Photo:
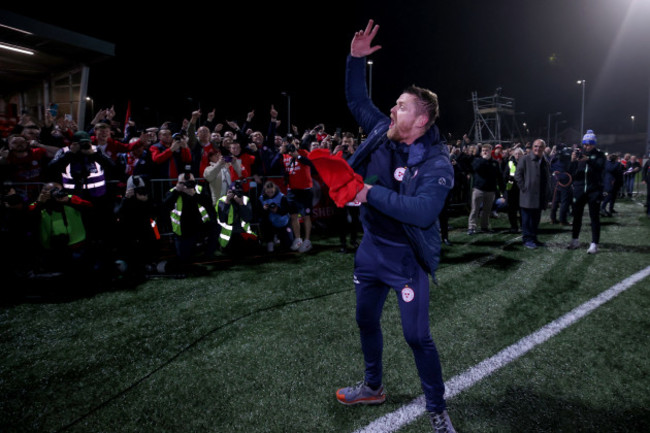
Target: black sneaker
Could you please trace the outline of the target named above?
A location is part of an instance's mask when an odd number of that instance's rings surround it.
[[[429,412],[430,420],[432,426],[435,433],[456,433],[446,410],[441,413]]]

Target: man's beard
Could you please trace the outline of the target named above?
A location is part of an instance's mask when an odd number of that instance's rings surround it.
[[[401,141],[402,137],[402,136],[396,126],[397,125],[393,125],[393,127],[389,128],[387,132],[387,136],[390,140],[395,141]]]

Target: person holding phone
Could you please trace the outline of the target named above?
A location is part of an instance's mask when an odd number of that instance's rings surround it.
[[[232,181],[229,167],[233,166],[233,159],[231,155],[224,155],[220,147],[214,147],[207,151],[208,164],[205,168],[202,174],[203,178],[208,182],[210,189],[213,204],[216,206],[220,197],[225,196]],[[234,160],[234,164],[239,164],[239,160]]]

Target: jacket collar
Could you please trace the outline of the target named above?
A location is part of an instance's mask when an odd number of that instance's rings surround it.
[[[449,155],[446,144],[440,137],[439,131],[436,125],[432,125],[430,129],[410,146],[408,165],[413,166],[420,164],[429,158],[443,154]]]

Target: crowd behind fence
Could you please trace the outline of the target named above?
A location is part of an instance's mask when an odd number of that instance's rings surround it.
[[[231,156],[223,143],[240,140],[243,151],[253,153],[268,148],[268,159],[286,154],[286,146],[293,142],[307,153],[315,148],[328,148],[333,153],[342,152],[343,137],[353,137],[353,147],[344,151],[352,153],[363,139],[363,134],[340,133],[328,134],[322,124],[305,131],[301,136],[294,127],[295,135],[279,136],[275,131],[278,124],[272,120],[265,135],[248,127],[252,117],[250,112],[242,128],[234,122],[229,122],[230,132],[212,121],[205,121],[200,127],[198,123],[184,123],[181,129],[189,141],[195,140],[191,158],[195,179],[208,191],[210,187],[199,169],[201,159],[208,151],[208,146],[216,146],[224,155]],[[11,175],[10,168],[11,153],[16,149],[6,142],[0,153],[2,172],[2,228],[3,244],[15,246],[14,250],[5,248],[3,266],[12,271],[24,270],[25,258],[29,261],[30,254],[37,250],[38,229],[29,214],[19,212],[18,205],[28,209],[34,205],[48,181],[28,181]],[[72,137],[71,130],[67,133],[63,130],[74,126],[57,124],[50,118],[50,122],[40,127],[34,124],[25,126],[17,133],[26,140],[27,147],[18,150],[33,156],[18,169],[29,175],[32,168],[27,164],[43,164],[43,170],[65,148],[69,148]],[[471,160],[480,156],[481,143],[473,143],[466,136],[465,139],[447,143],[455,173],[454,187],[447,200],[445,216],[452,210],[462,214],[470,212],[473,183]],[[313,168],[313,199],[311,216],[317,228],[340,234],[339,219],[340,211],[329,196],[327,187]],[[151,131],[147,130],[125,135],[123,140],[119,140],[114,129],[110,130],[110,140],[121,144],[123,160],[139,159],[132,154],[138,142],[147,152],[162,140],[161,135],[168,125]],[[93,213],[92,223],[97,226],[96,219],[109,223],[117,218],[115,211],[126,194],[127,176],[122,175],[118,178],[106,177],[108,204],[100,210],[107,215]],[[283,194],[287,193],[286,173],[274,174],[252,172],[253,176],[242,177],[251,187],[247,195],[254,204],[258,202],[265,180],[272,180]],[[161,177],[147,175],[147,187],[155,205],[159,205],[178,179],[174,177]],[[159,238],[172,242],[174,236],[168,213],[157,212],[155,218]],[[503,172],[514,148],[528,150],[530,143],[518,143],[508,149],[496,145],[492,155],[499,163]],[[98,121],[91,129],[93,144],[103,156],[107,148],[101,147],[97,140],[103,129]],[[632,180],[629,194],[636,195],[640,189],[641,177],[639,172]],[[252,223],[253,230],[260,234],[262,228],[258,216]],[[196,143],[207,134],[209,142]],[[550,160],[557,149],[551,148],[548,155]],[[60,170],[53,179],[60,181],[62,174]],[[100,246],[96,251],[106,253]],[[13,196],[22,196],[19,202]],[[263,141],[256,142],[256,135]],[[41,155],[38,161],[34,155]]]

